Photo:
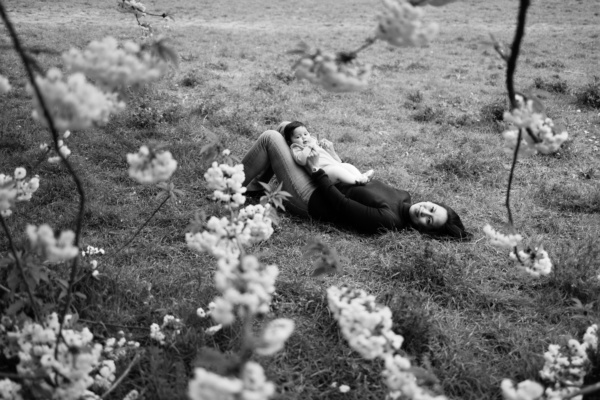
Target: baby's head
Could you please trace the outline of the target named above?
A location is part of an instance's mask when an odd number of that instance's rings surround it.
[[[283,134],[287,144],[291,145],[295,143],[300,144],[306,144],[306,140],[310,138],[310,134],[307,130],[305,125],[301,122],[297,121],[294,121],[287,124],[283,130]],[[303,129],[296,129],[301,128]]]

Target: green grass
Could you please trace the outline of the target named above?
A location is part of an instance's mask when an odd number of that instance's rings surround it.
[[[510,157],[502,153],[501,117],[505,100],[504,72],[493,50],[485,42],[490,32],[507,44],[513,37],[517,1],[495,2],[463,1],[427,11],[430,19],[440,23],[441,34],[429,47],[398,49],[377,43],[359,56],[377,65],[370,88],[361,93],[332,94],[293,78],[290,67],[295,59],[285,53],[301,39],[330,51],[356,49],[373,30],[376,7],[365,0],[292,3],[288,2],[170,2],[158,0],[146,4],[158,12],[171,6],[177,20],[167,29],[157,20],[153,23],[171,39],[182,58],[179,70],[173,70],[158,84],[129,96],[127,109],[105,126],[73,134],[67,143],[74,153],[70,158],[83,180],[88,195],[83,244],[115,251],[157,207],[156,190],[139,186],[127,176],[126,154],[149,142],[166,145],[180,165],[172,180],[187,196],[163,209],[125,252],[105,261],[105,275],[98,281],[85,282],[82,289],[91,299],[77,304],[82,319],[105,322],[92,325],[95,334],[105,336],[124,329],[143,344],[149,344],[149,325],[172,312],[188,323],[175,348],[151,349],[113,398],[121,398],[128,389],[147,387],[146,398],[185,398],[186,383],[195,365],[201,365],[203,345],[233,352],[240,339],[236,325],[208,338],[201,331],[211,323],[195,317],[195,308],[207,305],[216,294],[210,280],[215,261],[185,248],[184,231],[196,210],[219,214],[202,180],[207,163],[198,155],[212,132],[240,158],[260,133],[285,119],[307,121],[312,132],[335,141],[338,153],[361,169],[374,168],[378,179],[411,192],[415,201],[432,198],[450,203],[476,238],[468,243],[439,242],[411,232],[390,232],[380,236],[366,236],[285,214],[273,238],[250,249],[264,261],[280,267],[272,316],[295,319],[297,328],[284,350],[273,358],[258,358],[278,388],[278,399],[379,399],[385,397],[377,362],[363,360],[347,346],[326,307],[325,288],[343,284],[367,290],[394,310],[394,329],[406,337],[406,352],[420,365],[438,375],[441,390],[453,399],[499,399],[501,379],[537,379],[546,345],[579,335],[600,316],[599,176],[582,179],[579,172],[598,165],[599,152],[589,145],[589,139],[600,137],[600,121],[594,101],[597,89],[593,79],[600,57],[593,49],[599,19],[591,2],[578,2],[577,8],[556,0],[533,3],[515,81],[518,90],[539,89],[553,120],[567,126],[571,138],[558,155],[532,157],[518,162],[511,200],[516,225],[528,244],[543,243],[556,267],[553,275],[535,280],[518,272],[506,255],[487,245],[481,229],[487,222],[498,228],[507,220],[504,202]],[[26,45],[47,47],[62,51],[111,34],[120,40],[139,39],[135,18],[117,13],[109,3],[32,1],[26,4],[12,0],[5,3]],[[16,90],[0,99],[0,174],[35,165],[39,143],[48,141],[48,133],[33,120],[21,65],[13,53],[2,50],[0,74],[8,76]],[[26,224],[47,222],[57,229],[72,228],[78,199],[72,182],[62,166],[44,164],[37,170],[42,184],[30,203],[20,203],[8,226],[22,240]],[[302,248],[310,239],[319,238],[350,259],[337,276],[311,279],[311,262],[301,258]],[[39,63],[46,68],[63,64],[58,56],[39,55]],[[572,297],[592,306],[586,315],[572,309]],[[349,384],[352,390],[342,395],[330,383]],[[6,237],[0,235],[0,250],[7,251]],[[8,42],[2,30],[0,45]]]

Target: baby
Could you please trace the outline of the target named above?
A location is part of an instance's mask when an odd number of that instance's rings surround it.
[[[317,140],[311,136],[304,125],[301,122],[295,121],[286,125],[283,131],[286,141],[290,146],[295,162],[302,166],[306,165],[307,157],[316,151],[319,155],[317,168],[323,169],[334,183],[340,182],[350,184],[366,184],[373,178],[374,171],[370,170],[362,174],[355,166],[341,161],[333,149],[332,143],[324,139],[317,143]]]

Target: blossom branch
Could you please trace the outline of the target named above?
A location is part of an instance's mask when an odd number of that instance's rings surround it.
[[[60,150],[59,142],[60,138],[52,117],[45,100],[37,83],[30,63],[30,59],[25,52],[14,26],[10,20],[2,2],[0,0],[0,15],[11,37],[15,51],[19,54],[25,69],[32,88],[42,110],[53,140],[55,150],[70,174],[74,181],[79,195],[79,208],[76,220],[75,242],[75,246],[79,247],[85,207],[85,195],[82,183],[74,169],[66,157]],[[63,308],[59,316],[60,326],[57,338],[57,344],[55,354],[55,358],[58,353],[58,343],[61,339],[64,322],[72,301],[72,296],[73,286],[77,278],[78,264],[79,257],[75,257],[72,263],[68,287]]]
[[[507,63],[507,70],[506,83],[509,99],[511,106],[511,110],[517,108],[514,86],[514,74],[516,69],[518,56],[525,31],[526,16],[527,10],[530,4],[530,0],[520,0],[520,5],[517,26],[514,39],[509,57]],[[505,204],[507,209],[508,217],[510,225],[514,228],[514,224],[510,207],[510,193],[521,140],[522,130],[519,129],[516,146],[513,154],[513,158],[508,181]],[[514,254],[518,254],[516,250]]]
[[[24,269],[21,263],[14,244],[11,233],[6,224],[4,217],[0,213],[0,222],[6,234],[9,243],[9,247],[12,254],[14,258],[16,266],[20,273],[28,294],[33,312],[35,317],[39,320],[40,314],[31,288],[27,282]],[[1,2],[0,5],[1,8]]]

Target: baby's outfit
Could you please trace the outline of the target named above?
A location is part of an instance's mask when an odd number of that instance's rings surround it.
[[[307,162],[307,158],[310,154],[312,150],[310,146],[294,143],[289,147],[291,148],[294,160],[301,166],[305,166]],[[317,168],[322,168],[334,164],[340,164],[340,162],[333,158],[327,151],[317,144],[317,139],[311,138],[312,143],[316,144],[316,149],[319,154],[319,158]]]

